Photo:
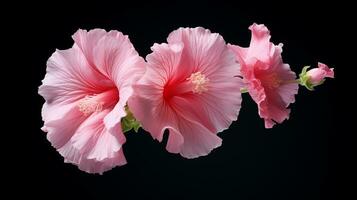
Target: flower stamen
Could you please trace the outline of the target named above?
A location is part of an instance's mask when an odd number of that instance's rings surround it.
[[[192,92],[195,93],[201,94],[201,93],[206,91],[208,90],[207,86],[209,82],[209,80],[205,75],[200,72],[194,72],[196,73],[192,73],[190,77],[186,79],[189,81],[193,84]]]
[[[95,112],[99,112],[102,111],[103,107],[103,103],[102,102],[98,102],[95,97],[97,96],[95,95],[88,95],[86,96],[78,102],[78,105],[77,105],[80,112],[81,112],[85,115],[83,116],[87,116]]]

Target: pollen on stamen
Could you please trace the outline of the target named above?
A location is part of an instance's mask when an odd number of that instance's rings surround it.
[[[206,91],[208,90],[207,85],[208,87],[209,80],[205,75],[200,72],[194,72],[196,73],[192,73],[190,77],[186,79],[189,81],[193,84],[192,92],[195,93],[201,94],[201,93]]]
[[[94,98],[95,96],[96,95],[88,96],[90,95],[86,96],[81,100],[79,101],[77,106],[78,106],[79,111],[83,113],[85,117],[95,112],[99,112],[101,111],[103,107],[103,103],[99,102]]]

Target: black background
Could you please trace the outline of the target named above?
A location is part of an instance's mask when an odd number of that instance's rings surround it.
[[[297,2],[273,3],[213,1],[194,2],[172,1],[149,3],[119,2],[113,3],[99,2],[95,4],[85,3],[80,6],[62,2],[37,5],[22,5],[21,22],[15,25],[21,38],[26,40],[24,57],[18,58],[21,68],[21,91],[16,99],[22,101],[17,105],[23,111],[14,115],[22,121],[22,125],[15,125],[13,134],[17,135],[22,145],[15,156],[16,178],[11,178],[12,185],[18,189],[13,193],[33,197],[72,199],[199,199],[339,199],[348,189],[341,186],[345,180],[344,174],[339,171],[348,169],[344,165],[351,147],[341,139],[342,133],[337,131],[337,83],[341,67],[339,43],[341,39],[339,30],[344,29],[339,7],[328,3],[315,5],[311,2]],[[71,47],[73,43],[71,36],[78,28],[86,29],[99,28],[118,30],[129,36],[140,55],[144,57],[149,53],[152,44],[165,42],[168,34],[179,27],[192,27],[201,26],[221,34],[227,42],[247,46],[250,40],[250,32],[247,27],[254,22],[263,23],[271,30],[272,40],[275,44],[284,43],[283,59],[298,74],[305,65],[316,65],[319,60],[335,68],[336,79],[327,81],[313,93],[301,87],[295,103],[290,106],[292,110],[289,120],[268,130],[264,128],[263,120],[259,118],[256,106],[248,94],[243,94],[243,103],[238,120],[231,125],[230,129],[219,134],[223,139],[223,145],[207,156],[191,160],[169,153],[165,150],[165,143],[159,143],[143,130],[126,134],[127,141],[123,149],[129,164],[98,175],[88,174],[78,170],[76,166],[63,163],[63,159],[50,144],[41,130],[42,123],[40,111],[44,100],[37,94],[37,90],[45,74],[47,60],[56,49],[66,49]]]

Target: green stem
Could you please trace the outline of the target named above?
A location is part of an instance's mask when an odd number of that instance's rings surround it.
[[[295,80],[284,81],[283,83],[287,84],[292,83],[299,83],[299,85],[301,81],[299,80],[301,79],[293,79]]]

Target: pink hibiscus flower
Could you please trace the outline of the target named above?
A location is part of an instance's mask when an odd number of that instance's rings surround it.
[[[200,28],[181,28],[171,33],[167,39],[168,43],[156,44],[151,48],[153,52],[146,57],[148,64],[147,70],[145,74],[134,87],[134,94],[129,100],[128,104],[135,117],[141,122],[143,128],[150,132],[153,137],[161,142],[166,128],[170,131],[166,148],[169,152],[178,153],[187,158],[193,158],[206,155],[213,149],[221,145],[221,140],[216,133],[228,128],[232,121],[237,119],[240,107],[241,99],[240,93],[234,91],[241,86],[241,78],[237,77],[239,73],[239,66],[232,51],[228,49],[224,40],[220,35],[199,27]]]
[[[249,48],[243,48],[239,46],[229,45],[230,48],[235,52],[237,59],[241,65],[241,73],[249,93],[253,99],[258,105],[260,117],[265,119],[265,128],[272,128],[275,123],[280,123],[289,118],[290,109],[286,108],[296,100],[294,96],[298,91],[298,81],[295,80],[296,76],[295,74],[290,68],[288,64],[283,63],[281,55],[282,49],[282,44],[277,45],[277,46],[270,42],[270,34],[268,29],[263,25],[254,24],[248,28],[252,31],[252,36]]]
[[[117,31],[107,32],[101,29],[95,29],[88,32],[84,30],[79,30],[73,35],[74,43],[72,48],[65,50],[56,50],[49,59],[47,63],[47,73],[39,89],[39,94],[43,96],[46,101],[42,110],[42,116],[44,123],[42,130],[47,131],[47,138],[65,159],[65,161],[77,165],[81,170],[92,173],[101,173],[114,167],[126,164],[126,160],[123,154],[122,146],[126,140],[121,130],[121,118],[126,116],[125,105],[132,92],[132,84],[144,74],[145,68],[145,63],[135,50],[127,36]]]

